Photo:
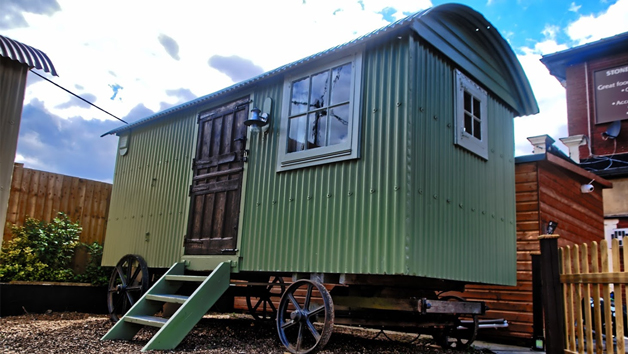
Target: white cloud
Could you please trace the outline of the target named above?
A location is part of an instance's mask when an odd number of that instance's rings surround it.
[[[541,112],[537,115],[515,118],[515,155],[526,155],[532,152],[532,147],[526,138],[546,134],[557,140],[568,135],[567,130],[566,92],[557,79],[550,75],[548,69],[539,61],[542,55],[559,51],[568,48],[564,45],[559,45],[553,40],[548,40],[536,43],[534,48],[521,48],[522,54],[517,56],[529,80]]]
[[[628,31],[628,0],[618,0],[617,2],[609,6],[607,10],[597,15],[593,14],[582,17],[568,26],[566,31],[570,38],[575,41],[575,45],[579,45],[594,41]]]
[[[46,169],[47,166],[40,161],[40,160],[35,157],[31,156],[24,156],[20,154],[16,154],[15,158],[15,162],[18,163],[22,163],[29,167],[27,168],[38,169]]]
[[[556,36],[556,34],[560,31],[560,27],[556,25],[551,25],[547,24],[541,33],[544,35],[546,40],[548,39],[551,40],[555,40]]]
[[[397,12],[393,15],[396,19],[432,5],[429,0],[409,2],[405,0],[363,0],[363,6],[355,0],[311,1],[278,0],[271,3],[260,1],[229,1],[215,2],[192,0],[179,2],[144,0],[131,1],[117,0],[96,3],[59,0],[62,10],[51,15],[24,14],[30,27],[12,29],[3,34],[47,52],[60,75],[52,80],[67,88],[74,88],[77,94],[91,93],[97,97],[95,104],[121,118],[140,103],[154,111],[159,111],[162,103],[172,101],[165,91],[185,87],[198,97],[234,84],[229,77],[207,65],[208,59],[215,55],[248,59],[266,71],[345,42],[387,24],[378,12],[387,7],[393,7]],[[46,110],[63,118],[79,116],[88,119],[108,120],[112,118],[96,109],[61,104],[68,101],[68,94],[45,82],[37,82],[27,88],[24,104],[45,97]],[[178,44],[177,61],[169,54],[160,41],[165,33]],[[123,87],[114,100],[110,100],[114,83]]]
[[[570,6],[569,11],[574,12],[576,12],[577,13],[581,7],[581,5],[576,5],[575,2],[572,2]]]

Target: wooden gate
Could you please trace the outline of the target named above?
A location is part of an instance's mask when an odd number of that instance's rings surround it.
[[[200,114],[196,154],[193,166],[193,181],[190,189],[191,201],[188,229],[185,241],[185,254],[194,255],[234,254],[236,250],[243,170],[245,157],[246,129],[244,122],[248,116],[249,98],[246,97]]]
[[[626,321],[625,286],[628,282],[628,274],[625,267],[628,261],[628,252],[624,252],[617,239],[613,239],[610,255],[606,240],[601,241],[599,245],[595,242],[588,244],[567,246],[560,249],[562,264],[562,269],[560,277],[563,287],[565,323],[565,353],[625,353],[624,341]]]

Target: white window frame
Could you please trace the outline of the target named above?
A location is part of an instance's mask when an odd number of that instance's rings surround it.
[[[362,57],[361,51],[332,61],[325,61],[323,65],[318,65],[304,72],[302,71],[285,77],[283,91],[283,98],[280,127],[277,166],[277,171],[284,171],[319,165],[359,158],[359,131],[361,123],[360,105],[361,101]],[[349,138],[343,143],[290,153],[287,152],[288,144],[289,112],[290,107],[291,87],[293,82],[326,70],[350,62],[352,63],[352,78],[350,91],[348,132]]]
[[[455,143],[486,160],[488,160],[488,117],[487,106],[488,96],[486,91],[456,68],[455,73],[455,133]],[[480,119],[481,139],[476,138],[471,134],[465,131],[465,124],[464,93],[465,91],[480,101]]]

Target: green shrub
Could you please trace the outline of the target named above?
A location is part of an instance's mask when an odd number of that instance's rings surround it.
[[[102,256],[102,246],[97,243],[89,245],[78,242],[82,229],[78,222],[73,223],[64,212],[59,214],[49,223],[30,218],[25,219],[24,227],[13,225],[11,229],[13,238],[5,243],[0,254],[0,281],[49,281],[64,282],[71,281],[90,282],[98,285],[107,284],[106,270],[99,266]],[[87,248],[88,260],[85,273],[78,275],[74,274],[71,263],[76,250],[81,246]]]
[[[81,244],[81,246],[86,248],[88,256],[88,261],[84,273],[76,275],[75,281],[79,282],[90,283],[96,286],[103,286],[108,284],[110,274],[113,268],[109,267],[101,267],[101,263],[103,251],[103,246],[96,242],[89,244]]]

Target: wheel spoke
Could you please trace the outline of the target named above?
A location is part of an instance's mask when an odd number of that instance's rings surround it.
[[[123,294],[122,299],[122,306],[120,310],[121,314],[124,314],[129,307],[128,304],[128,299],[126,295],[127,294]]]
[[[256,311],[257,311],[257,310],[263,301],[264,300],[260,298],[255,305],[254,307],[253,305],[253,310]]]
[[[129,292],[126,292],[125,295],[128,300],[129,308],[133,305],[135,301]]]
[[[136,267],[134,272],[132,276],[130,276],[128,280],[129,284],[133,284],[136,280],[137,276],[140,274],[141,268],[142,267],[138,267],[140,266]]]
[[[308,318],[314,316],[318,315],[319,313],[324,312],[326,306],[322,305],[321,306],[312,311],[308,313]]]
[[[302,341],[303,333],[303,325],[301,324],[299,324],[299,326],[297,340],[296,346],[297,352],[300,350]]]
[[[295,322],[294,320],[290,320],[286,322],[285,321],[282,325],[281,323],[281,328],[284,329],[285,329],[289,328],[293,326],[298,322]]]
[[[312,292],[312,287],[313,287],[311,283],[308,283],[307,286],[306,299],[305,297],[304,307],[302,307],[306,310],[309,310],[309,308]]]
[[[124,298],[121,296],[119,296],[116,300],[112,310],[113,313],[116,313],[116,310],[119,310],[119,312],[122,312],[122,310],[121,306],[123,306]]]
[[[137,285],[135,286],[131,286],[126,288],[126,291],[129,292],[129,291],[133,292],[138,291],[142,291],[142,287],[141,285]]]
[[[302,309],[297,301],[294,297],[294,294],[292,293],[288,293],[290,294],[287,294],[289,299],[292,303],[296,310],[300,310]]]
[[[272,301],[268,301],[268,303],[273,312],[277,312],[277,310]]]
[[[116,270],[119,276],[119,278],[123,286],[126,286],[126,278],[122,268],[122,266],[116,266]]]
[[[307,325],[307,326],[311,334],[312,334],[316,341],[318,341],[320,337],[320,335],[317,330],[314,326],[312,322],[308,320],[306,321]]]

